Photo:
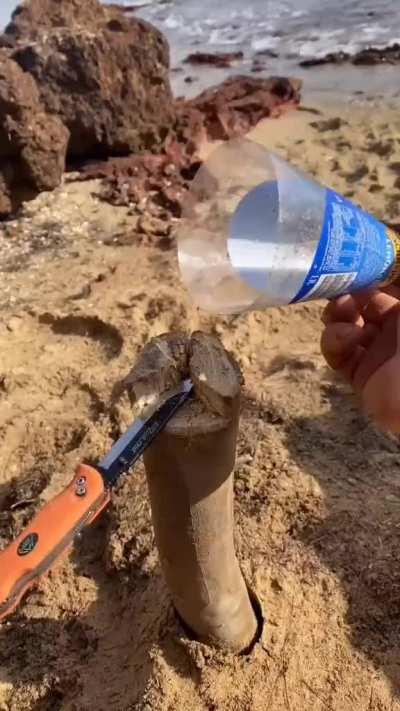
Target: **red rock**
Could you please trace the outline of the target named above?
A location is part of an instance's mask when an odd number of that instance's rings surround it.
[[[276,115],[288,105],[296,105],[299,101],[300,81],[276,78],[268,79],[256,79],[249,77],[236,77],[202,93],[197,99],[176,102],[177,118],[174,126],[165,139],[162,156],[145,154],[126,158],[116,158],[100,164],[87,166],[83,169],[83,177],[103,179],[102,197],[114,204],[139,207],[140,214],[144,210],[167,224],[171,217],[180,218],[189,183],[200,167],[199,150],[206,139],[226,139],[246,133],[261,119],[270,115]],[[160,236],[160,222],[145,221],[147,236],[151,231],[154,237]]]
[[[114,158],[104,162],[83,166],[81,175],[82,179],[99,178],[103,179],[101,198],[113,204],[129,206],[145,216],[151,214],[154,220],[142,219],[139,225],[141,232],[157,237],[169,235],[171,219],[180,217],[189,182],[194,176],[200,165],[197,155],[197,151],[205,137],[203,118],[196,110],[179,106],[180,116],[174,128],[165,140],[162,154],[156,155],[147,153],[126,158]]]
[[[139,232],[148,236],[156,236],[165,237],[169,235],[171,231],[171,226],[168,221],[157,218],[150,215],[142,215],[138,221],[138,228]]]
[[[233,62],[243,60],[244,56],[243,52],[237,51],[238,52],[222,53],[214,53],[196,52],[188,55],[184,61],[185,64],[198,65],[205,65],[214,66],[220,68],[229,68]]]
[[[42,190],[51,190],[60,184],[65,165],[65,159],[69,135],[68,131],[57,117],[48,114],[40,103],[38,90],[32,77],[21,69],[4,51],[0,51],[0,216],[4,217],[18,207],[23,198],[32,197]]]
[[[185,102],[186,106],[196,110],[203,118],[207,136],[211,140],[225,140],[245,134],[260,121],[269,116],[278,116],[284,108],[298,104],[300,100],[300,92],[301,84],[300,80],[275,77],[266,79],[243,76],[237,76],[228,79],[216,87],[208,89],[192,100]]]
[[[196,159],[198,152],[208,139],[208,136],[205,124],[205,116],[201,111],[194,107],[191,101],[182,100],[176,103],[177,117],[176,122],[172,133],[167,140],[167,145],[169,142],[169,151],[173,150],[173,145],[177,144],[186,157],[186,164],[190,163],[192,158]],[[183,160],[180,165],[185,165]]]
[[[187,189],[188,179],[184,172],[184,166],[188,166],[182,147],[178,147],[180,152],[158,155],[145,154],[126,158],[113,158],[105,162],[84,166],[81,175],[82,179],[103,178],[103,184],[101,198],[116,205],[133,206],[144,205],[146,212],[152,212],[155,217],[159,216],[160,211],[167,212],[168,219],[173,216],[178,218],[181,214],[183,197]]]
[[[160,32],[142,20],[129,17],[116,8],[103,6],[96,0],[31,0],[18,9],[4,35],[8,44],[12,46],[12,56],[22,68],[33,76],[38,86],[41,100],[47,111],[58,116],[70,132],[69,157],[122,155],[145,150],[158,150],[174,119],[174,107],[169,82],[169,47]]]

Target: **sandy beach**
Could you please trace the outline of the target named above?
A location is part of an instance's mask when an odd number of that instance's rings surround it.
[[[121,484],[106,515],[78,541],[72,553],[47,576],[0,631],[0,708],[9,711],[101,711],[109,708],[118,711],[265,711],[395,711],[400,708],[399,604],[399,440],[380,432],[360,413],[348,389],[326,369],[319,350],[321,304],[310,304],[229,318],[206,317],[195,309],[180,283],[175,252],[148,243],[137,233],[137,219],[126,209],[98,200],[99,181],[77,182],[67,174],[63,186],[26,204],[19,217],[0,227],[1,280],[0,371],[0,541],[5,545],[44,503],[65,485],[79,460],[99,458],[130,417],[112,398],[113,387],[129,370],[140,348],[154,335],[173,329],[191,330],[200,327],[218,335],[239,360],[245,379],[235,484],[236,542],[242,569],[264,612],[263,635],[249,655],[239,657],[218,652],[187,638],[173,611],[156,556],[143,465]],[[367,104],[360,106],[307,106],[278,120],[267,119],[251,136],[388,222],[400,222],[400,117],[397,106]]]

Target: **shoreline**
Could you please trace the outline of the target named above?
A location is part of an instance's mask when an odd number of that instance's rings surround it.
[[[349,100],[355,92],[361,91],[373,100],[400,98],[400,88],[398,82],[398,65],[389,63],[399,61],[398,54],[390,53],[390,47],[398,46],[397,16],[382,7],[382,11],[363,12],[362,3],[354,7],[351,19],[346,23],[346,7],[342,20],[332,14],[331,6],[322,0],[318,9],[314,4],[288,3],[292,11],[277,12],[274,4],[267,16],[255,0],[246,9],[233,2],[224,15],[206,1],[202,10],[196,8],[193,0],[178,2],[165,5],[154,3],[134,13],[157,26],[167,37],[171,50],[172,81],[176,94],[191,97],[212,85],[219,83],[229,76],[240,74],[262,76],[287,76],[302,80],[307,97],[329,94],[332,100]],[[243,57],[222,70],[211,66],[202,68],[185,65],[185,60],[191,53],[205,53],[213,55],[220,53],[239,53]],[[326,56],[346,55],[349,61],[345,64],[334,64],[302,66],[305,61],[317,62]],[[370,61],[369,66],[351,62],[364,52],[363,61]],[[379,51],[387,62],[379,64]]]
[[[265,78],[269,76],[290,76],[303,82],[302,98],[307,102],[327,102],[331,105],[353,102],[400,102],[400,86],[398,82],[399,66],[391,66],[357,67],[350,65],[330,65],[305,69],[299,68],[286,68],[281,71],[272,68],[256,74],[252,73],[250,68],[251,60],[244,61],[226,69],[215,68],[211,66],[200,68],[198,66],[192,67],[182,63],[186,53],[180,52],[180,59],[171,63],[170,78],[172,89],[175,96],[182,96],[189,99],[194,97],[203,90],[219,83],[229,76],[242,75]],[[192,80],[187,82],[187,77]]]

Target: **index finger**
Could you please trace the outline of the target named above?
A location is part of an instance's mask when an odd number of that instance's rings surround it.
[[[332,369],[337,370],[342,369],[357,347],[362,343],[363,335],[363,329],[355,324],[336,322],[327,325],[321,336],[321,350],[328,364]]]
[[[365,321],[379,325],[395,310],[400,309],[400,303],[398,299],[386,293],[377,290],[372,292],[371,291],[354,293],[353,297]]]
[[[351,323],[363,326],[363,320],[361,317],[360,308],[352,295],[345,295],[329,302],[325,308],[322,315],[322,320],[325,325],[336,322]]]

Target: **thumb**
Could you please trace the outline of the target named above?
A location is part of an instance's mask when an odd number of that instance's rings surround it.
[[[321,339],[321,350],[327,362],[335,371],[343,368],[358,346],[364,345],[366,333],[364,329],[356,324],[352,323],[337,322],[328,324],[324,330]]]

